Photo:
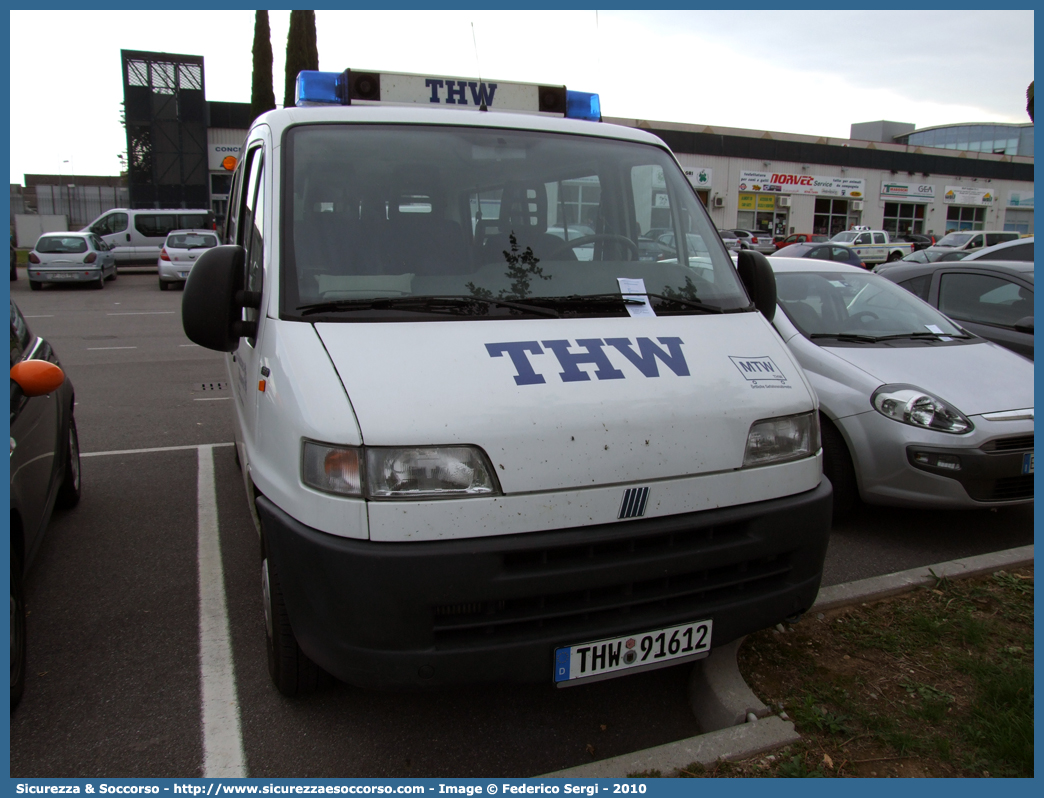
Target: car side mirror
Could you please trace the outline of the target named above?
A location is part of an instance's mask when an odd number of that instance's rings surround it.
[[[761,253],[751,249],[745,249],[738,252],[737,270],[742,281],[757,310],[761,312],[769,322],[773,321],[777,303],[777,294],[775,277],[771,265],[766,257]]]
[[[1034,334],[1034,326],[1033,315],[1022,318],[1016,321],[1014,325],[1015,330],[1023,333]]]
[[[55,364],[44,360],[27,360],[15,364],[10,371],[10,379],[18,385],[24,395],[28,397],[35,397],[49,394],[58,389],[63,383],[65,379],[64,371]]]
[[[246,322],[241,319],[242,307],[259,305],[253,294],[242,290],[246,249],[236,244],[209,248],[196,262],[185,285],[182,301],[182,322],[185,333],[192,342],[209,349],[222,352],[231,352],[237,349],[240,337],[254,337],[257,329],[257,322]]]

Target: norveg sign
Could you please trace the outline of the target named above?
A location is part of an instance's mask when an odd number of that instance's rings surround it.
[[[740,175],[739,190],[746,191],[848,197],[859,199],[865,197],[865,180],[861,179],[779,173],[743,171]]]

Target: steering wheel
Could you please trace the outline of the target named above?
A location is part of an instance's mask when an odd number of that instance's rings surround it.
[[[581,246],[599,241],[613,242],[626,244],[634,256],[633,260],[638,260],[640,256],[640,252],[637,244],[629,238],[625,236],[616,234],[594,234],[584,236],[565,242],[547,255],[547,259],[554,260],[556,256],[561,254],[566,251]]]
[[[867,310],[863,310],[856,313],[854,318],[859,319],[864,316],[868,316],[874,320],[878,320],[879,316],[875,313]]]

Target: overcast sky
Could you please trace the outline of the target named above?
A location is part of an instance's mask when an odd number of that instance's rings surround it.
[[[603,115],[847,138],[851,123],[883,119],[914,123],[919,127],[962,122],[1027,122],[1024,92],[1033,75],[1033,11],[1025,11],[509,11],[320,11],[316,12],[320,69],[332,71],[354,68],[556,84],[601,94]],[[11,183],[22,183],[24,173],[117,174],[127,141],[120,120],[122,94],[120,49],[204,55],[207,100],[250,102],[253,11],[11,11]],[[288,10],[270,12],[277,103],[281,103]]]

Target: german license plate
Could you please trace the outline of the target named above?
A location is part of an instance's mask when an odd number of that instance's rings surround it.
[[[78,275],[70,273],[50,273],[49,278],[53,280],[58,280],[75,279]]]
[[[1032,452],[1025,453],[1023,457],[1022,474],[1034,474],[1034,453]]]
[[[178,273],[180,278],[184,279],[188,277],[188,272],[186,271],[182,271]]]
[[[712,620],[698,621],[642,633],[583,643],[555,649],[554,681],[558,687],[568,686],[582,680],[611,678],[623,671],[647,669],[675,660],[700,658],[709,655],[711,644]]]

